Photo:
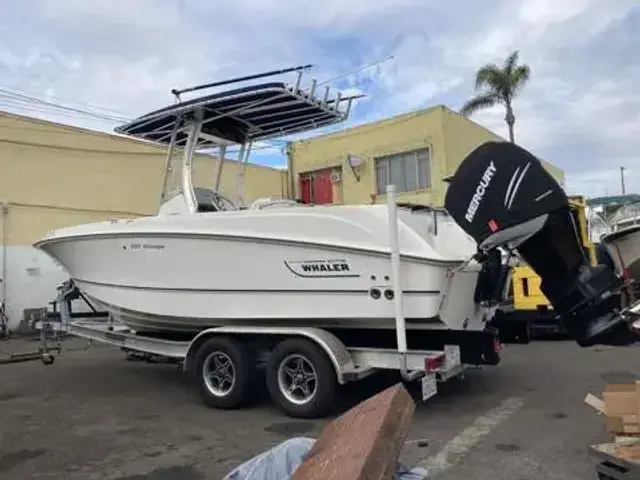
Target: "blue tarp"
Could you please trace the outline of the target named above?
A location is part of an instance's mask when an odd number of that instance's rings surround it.
[[[290,439],[251,459],[229,473],[223,480],[288,480],[302,462],[316,441],[311,438],[298,437]],[[410,469],[402,464],[398,464],[395,480],[423,480],[427,478],[427,472],[420,468]]]

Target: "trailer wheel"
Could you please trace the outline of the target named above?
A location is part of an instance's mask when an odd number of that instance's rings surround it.
[[[338,392],[338,385],[336,373],[330,360],[324,351],[312,341],[300,338],[290,338],[279,343],[271,354],[266,367],[266,382],[271,397],[274,403],[289,416],[303,418],[314,418],[324,416],[333,408]]]
[[[204,403],[212,408],[229,409],[237,408],[245,404],[251,397],[250,393],[255,382],[256,365],[248,349],[239,342],[231,338],[225,337],[214,337],[201,344],[196,353],[196,371],[199,390]]]
[[[45,366],[52,365],[55,361],[55,356],[52,355],[47,353],[45,354],[43,354],[41,360]]]

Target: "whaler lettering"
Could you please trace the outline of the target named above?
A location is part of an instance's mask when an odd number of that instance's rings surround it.
[[[320,264],[302,264],[301,267],[304,272],[349,272],[349,264],[326,264],[322,263]]]
[[[494,175],[497,170],[492,160],[484,173],[479,183],[467,209],[465,216],[465,219],[470,223],[472,222],[482,199],[483,198]]]

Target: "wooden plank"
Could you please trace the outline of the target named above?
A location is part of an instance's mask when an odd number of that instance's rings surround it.
[[[354,407],[327,425],[300,467],[294,473],[293,480],[393,480],[398,459],[408,432],[415,405],[412,399],[402,384],[397,384]]]
[[[637,443],[640,443],[640,437],[636,435],[629,435],[622,434],[614,436],[614,441],[616,445],[622,445],[620,444],[629,445]]]
[[[603,400],[590,393],[585,397],[584,401],[586,404],[590,406],[596,410],[600,413],[604,414],[605,410],[605,405]]]

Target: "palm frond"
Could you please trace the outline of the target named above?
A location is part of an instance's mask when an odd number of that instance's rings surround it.
[[[493,64],[487,64],[479,69],[476,74],[475,85],[474,87],[476,91],[488,87],[492,89],[497,85],[502,83],[502,71],[497,65]]]
[[[514,70],[519,58],[519,50],[515,50],[507,57],[504,64],[503,70],[509,77]]]
[[[529,81],[531,72],[529,65],[519,65],[512,72],[510,81],[512,90],[514,92],[522,87]]]
[[[465,116],[469,116],[478,111],[487,108],[491,107],[501,102],[502,99],[498,92],[491,91],[487,93],[481,94],[474,97],[467,101],[460,109],[460,113]]]

